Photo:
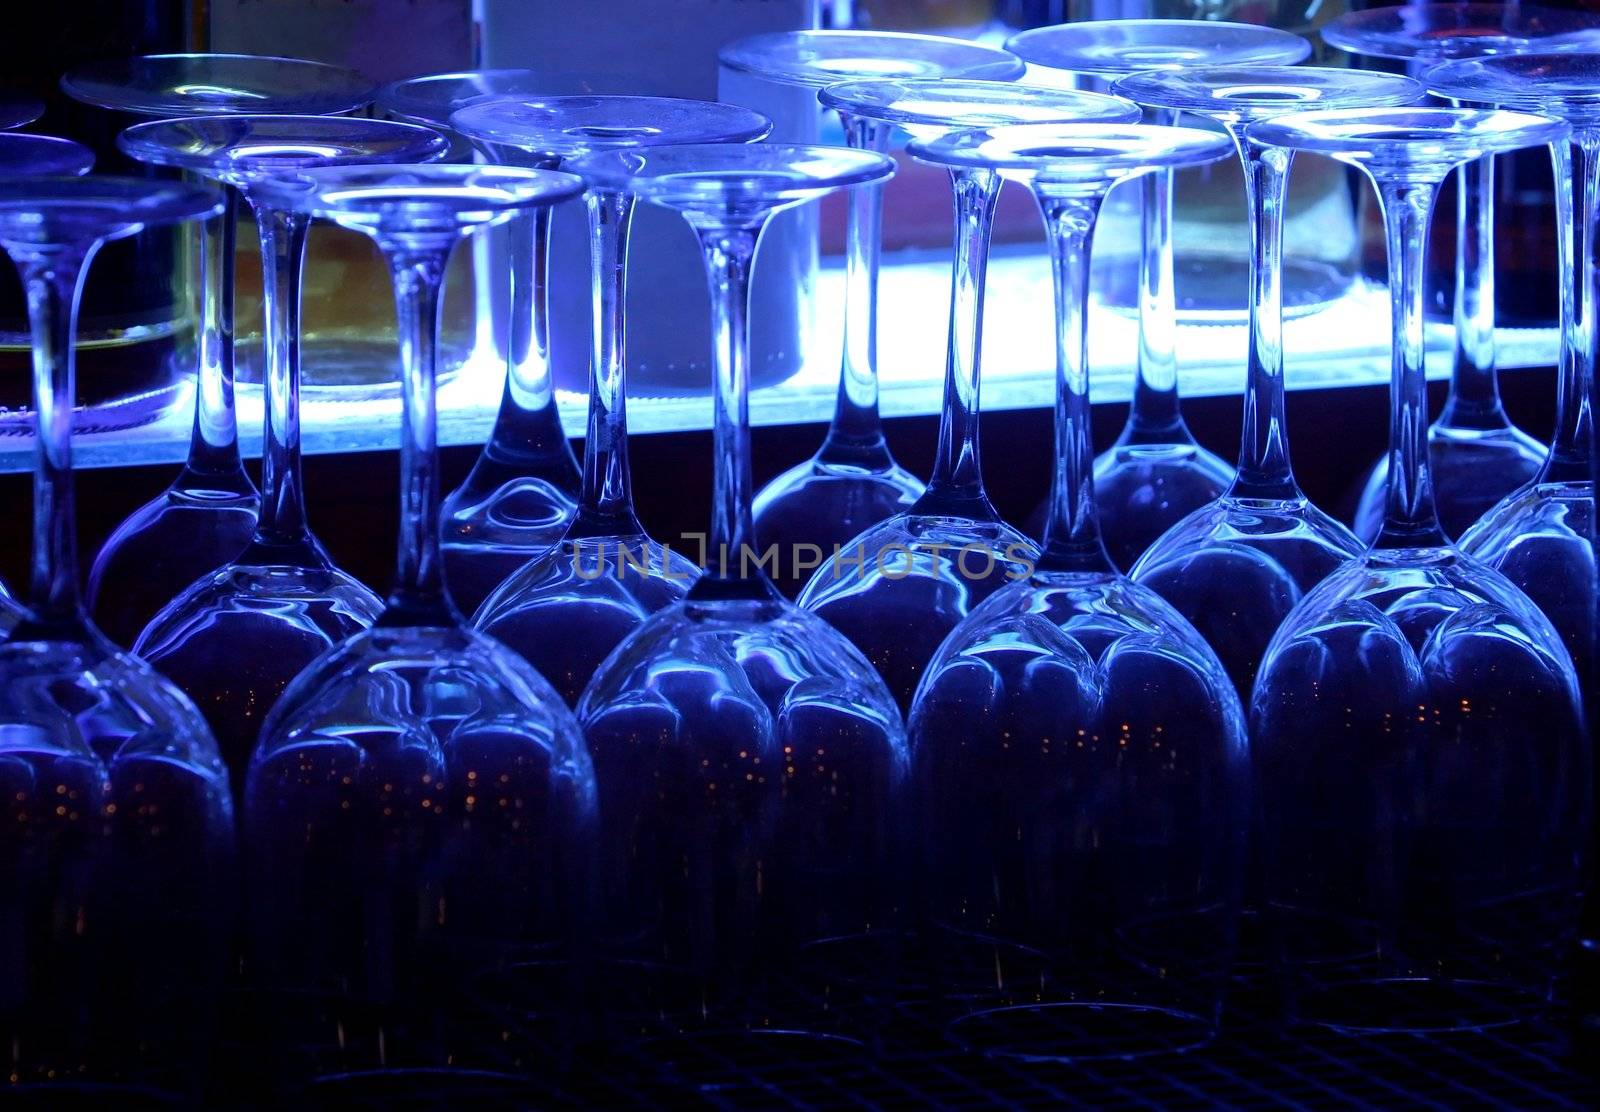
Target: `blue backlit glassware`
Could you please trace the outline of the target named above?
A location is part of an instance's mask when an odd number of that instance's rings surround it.
[[[627,452],[624,315],[629,232],[636,200],[632,194],[593,189],[587,196],[594,314],[588,422],[580,503],[560,543],[532,559],[498,586],[477,611],[473,625],[520,652],[573,706],[602,661],[645,617],[682,598],[699,571],[690,560],[651,539],[635,514]],[[588,153],[680,143],[751,142],[765,137],[772,124],[760,113],[733,105],[657,97],[578,96],[484,101],[452,116],[453,126],[507,163],[521,158],[553,165]]]
[[[447,579],[458,606],[470,616],[507,576],[560,541],[576,509],[581,482],[579,467],[563,428],[553,385],[549,337],[548,260],[550,210],[541,207],[487,235],[502,237],[510,280],[506,334],[507,376],[495,424],[469,475],[443,500],[441,528]],[[395,118],[447,129],[453,112],[480,100],[505,96],[538,97],[549,84],[530,69],[492,69],[432,75],[392,83],[378,93],[377,105]]]
[[[869,187],[851,191],[846,228],[844,333],[838,401],[826,436],[816,455],[769,481],[755,496],[754,515],[759,534],[782,553],[774,580],[789,598],[799,593],[807,577],[793,557],[798,546],[815,545],[826,556],[867,528],[908,508],[923,492],[923,483],[893,460],[880,423],[877,363],[877,284],[882,241],[883,197],[881,188]],[[819,90],[843,80],[876,78],[1011,81],[1023,75],[1023,63],[1002,50],[972,42],[906,33],[841,30],[768,33],[739,40],[721,49],[721,65],[774,83]],[[856,115],[836,104],[847,142],[852,148],[883,152],[898,127],[893,121]]]
[[[87,147],[67,139],[25,134],[0,134],[0,182],[11,182],[23,178],[47,176],[76,176],[86,174],[93,167],[94,155]]]
[[[6,938],[0,1020],[10,1082],[106,1080],[165,1085],[190,1072],[215,1017],[215,987],[227,976],[231,916],[232,807],[224,765],[202,715],[178,689],[138,659],[118,649],[94,627],[81,601],[76,550],[71,452],[76,312],[84,275],[100,245],[156,225],[212,217],[222,201],[210,188],[113,178],[45,178],[0,182],[0,242],[20,270],[32,329],[37,449],[32,583],[23,618],[0,645],[0,897]]]
[[[1162,595],[1202,632],[1227,667],[1242,699],[1247,700],[1262,653],[1283,618],[1307,590],[1362,548],[1348,529],[1312,504],[1300,490],[1291,467],[1287,430],[1282,333],[1282,242],[1290,154],[1266,149],[1252,139],[1252,129],[1262,121],[1308,105],[1337,108],[1407,104],[1423,95],[1419,83],[1398,75],[1321,68],[1244,66],[1197,69],[1178,73],[1129,76],[1113,86],[1137,101],[1219,120],[1233,137],[1244,167],[1252,237],[1248,347],[1241,448],[1233,482],[1220,497],[1188,515],[1155,541],[1131,571],[1132,578]]]
[[[893,925],[902,874],[893,853],[898,831],[896,801],[907,765],[901,717],[883,683],[860,653],[826,623],[786,601],[765,574],[752,523],[748,406],[750,269],[760,234],[774,213],[841,188],[877,185],[893,173],[889,158],[866,150],[770,144],[657,147],[588,156],[569,165],[595,190],[628,193],[682,213],[700,242],[711,292],[714,346],[714,488],[707,568],[684,599],[647,618],[603,663],[578,705],[600,787],[602,950],[622,980],[612,1003],[623,1021],[657,1031],[834,1030],[847,1019],[826,1009],[827,984],[808,980],[800,992],[783,980],[809,970],[826,979],[828,962],[805,960],[811,943],[835,942],[843,947]]]
[[[290,1034],[336,1050],[333,1071],[462,1065],[472,1048],[437,1042],[434,1027],[460,978],[498,975],[525,958],[551,963],[571,958],[583,858],[593,841],[595,780],[578,724],[555,691],[511,650],[467,626],[449,597],[439,545],[439,481],[435,401],[440,293],[451,250],[471,232],[577,195],[582,183],[570,175],[506,167],[421,165],[326,168],[258,187],[271,208],[324,218],[373,237],[389,262],[397,302],[403,375],[399,546],[397,580],[374,626],[338,642],[299,673],[270,712],[251,760],[243,801],[254,902],[250,910],[249,963],[258,984],[276,993],[293,990],[336,1001],[322,1028]]]
[[[102,630],[116,643],[130,646],[150,619],[185,587],[236,557],[248,544],[259,514],[260,498],[240,459],[234,401],[235,364],[234,267],[238,197],[225,185],[226,207],[220,217],[201,226],[194,265],[199,291],[200,330],[193,430],[185,466],[166,489],[125,518],[96,554],[86,584],[88,604]],[[128,115],[164,119],[211,115],[302,113],[322,116],[361,109],[371,97],[372,83],[352,70],[299,59],[235,54],[169,54],[119,59],[76,68],[62,78],[62,90],[79,101]]]
[[[173,166],[216,179],[237,190],[254,212],[260,232],[266,299],[263,486],[261,511],[248,547],[221,568],[194,581],[159,611],[136,639],[135,649],[177,682],[205,710],[238,787],[262,719],[290,679],[327,647],[373,622],[382,602],[367,588],[337,568],[307,525],[300,467],[299,388],[300,281],[309,216],[283,211],[256,197],[255,186],[276,176],[312,166],[426,161],[444,155],[448,142],[435,131],[409,124],[353,118],[302,116],[216,116],[138,124],[119,135],[120,147],[145,162]]]
[[[1115,444],[1097,458],[1095,483],[1104,542],[1117,566],[1127,571],[1156,538],[1187,514],[1217,498],[1233,480],[1233,468],[1197,442],[1182,418],[1178,375],[1172,221],[1173,174],[1160,171],[1141,178],[1141,248],[1138,258],[1139,343],[1129,417]],[[1238,65],[1294,65],[1308,56],[1311,45],[1302,37],[1264,26],[1210,20],[1090,20],[1035,29],[1013,36],[1007,47],[1033,66],[1107,80],[1144,71],[1174,73],[1201,66]],[[1029,533],[1039,536],[1049,507],[1047,502],[1031,517]],[[1151,122],[1175,123],[1175,112],[1156,110]]]
[[[1055,281],[1057,377],[1052,495],[1043,548],[1028,577],[998,590],[966,616],[937,650],[917,691],[908,724],[930,967],[946,992],[971,1009],[950,1024],[951,1036],[973,1050],[1034,1060],[1117,1057],[1188,1048],[1210,1039],[1218,1023],[1236,927],[1248,803],[1249,770],[1242,709],[1222,665],[1193,628],[1155,594],[1120,573],[1100,538],[1094,484],[1086,323],[1091,243],[1101,202],[1117,181],[1227,157],[1227,138],[1193,128],[1031,125],[961,133],[910,148],[915,157],[954,169],[996,173],[1031,187],[1047,228]]]
[[[0,96],[0,130],[7,130],[24,126],[39,119],[44,114],[44,104],[36,98],[11,94]]]
[[[1566,123],[1516,112],[1417,108],[1309,112],[1262,123],[1251,136],[1265,147],[1315,151],[1360,167],[1378,188],[1385,222],[1394,323],[1388,504],[1383,528],[1373,545],[1307,593],[1279,628],[1260,667],[1251,707],[1251,733],[1264,854],[1268,920],[1290,1016],[1350,1030],[1397,1032],[1478,1029],[1515,1021],[1544,1004],[1574,939],[1592,793],[1590,743],[1583,727],[1572,661],[1551,623],[1503,575],[1450,545],[1435,513],[1427,446],[1423,335],[1425,251],[1430,215],[1440,184],[1452,169],[1484,156],[1566,140]]]
[[[1035,544],[1001,519],[984,489],[979,452],[979,403],[982,309],[991,227],[1003,180],[982,166],[951,168],[956,220],[944,401],[934,466],[927,488],[912,505],[845,542],[815,571],[798,600],[843,633],[873,662],[904,711],[934,650],[961,618],[999,586],[1026,577],[1037,552]],[[965,122],[975,126],[1026,116],[1030,102],[1059,122],[1074,115],[1092,122],[1125,122],[1134,117],[1129,102],[1094,94],[997,86],[993,92],[927,96],[921,89],[895,91],[851,84],[837,95],[864,119],[928,136],[942,135]],[[779,559],[793,558],[794,552],[780,550]]]
[[[1570,58],[1545,55],[1446,63],[1427,72],[1423,80],[1438,93],[1566,119],[1572,129],[1572,144],[1554,147],[1563,332],[1558,374],[1555,430],[1550,449],[1536,475],[1525,485],[1503,498],[1458,539],[1461,551],[1495,568],[1532,599],[1554,626],[1573,658],[1591,727],[1600,709],[1595,690],[1596,610],[1600,581],[1594,546],[1595,530],[1593,399],[1595,376],[1597,280],[1594,253],[1595,224],[1600,186],[1600,53],[1574,53]],[[1588,983],[1600,958],[1600,896],[1591,888],[1583,917],[1580,983]]]
[[[1456,268],[1453,303],[1454,349],[1449,391],[1442,412],[1428,429],[1431,472],[1437,512],[1446,536],[1458,538],[1503,497],[1535,478],[1547,451],[1540,442],[1512,424],[1500,401],[1496,363],[1494,255],[1494,162],[1492,156],[1463,169],[1457,176]],[[1415,3],[1346,13],[1322,28],[1323,41],[1355,55],[1404,61],[1420,66],[1452,59],[1600,47],[1600,18],[1581,12],[1556,11],[1523,4],[1479,3]],[[1377,462],[1367,479],[1355,514],[1354,531],[1365,542],[1376,536],[1384,519],[1387,483],[1385,458]]]
[[[1569,56],[1539,55],[1447,63],[1427,72],[1425,82],[1439,94],[1562,118],[1572,127],[1572,143],[1555,151],[1563,331],[1553,440],[1534,478],[1496,504],[1458,540],[1461,551],[1497,569],[1538,605],[1556,628],[1573,657],[1582,686],[1592,696],[1598,570],[1592,541],[1595,525],[1593,420],[1591,406],[1595,351],[1594,223],[1600,188],[1600,53],[1574,53]]]

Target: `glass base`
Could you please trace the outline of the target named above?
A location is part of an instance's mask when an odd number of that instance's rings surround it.
[[[1017,1006],[978,1012],[952,1021],[946,1029],[950,1038],[970,1052],[1030,1062],[1060,1062],[1131,1059],[1184,1052],[1203,1047],[1215,1037],[1215,1023],[1193,1013],[1148,1005],[1085,1002]]]

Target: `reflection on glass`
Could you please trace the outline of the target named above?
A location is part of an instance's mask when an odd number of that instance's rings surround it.
[[[1592,762],[1571,659],[1546,617],[1502,575],[1450,545],[1436,517],[1427,448],[1423,329],[1424,255],[1430,216],[1440,183],[1453,168],[1485,156],[1566,139],[1566,124],[1529,114],[1439,108],[1309,112],[1262,123],[1252,135],[1258,144],[1321,152],[1362,168],[1378,189],[1385,221],[1394,325],[1389,485],[1385,524],[1374,544],[1310,591],[1285,620],[1268,649],[1253,693],[1251,732],[1261,811],[1268,911],[1289,1008],[1294,1017],[1354,1031],[1476,1030],[1522,1019],[1546,1003],[1575,931]]]

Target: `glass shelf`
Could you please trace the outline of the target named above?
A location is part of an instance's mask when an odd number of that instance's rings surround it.
[[[1054,357],[1049,266],[1041,251],[1023,247],[998,252],[990,265],[985,323],[983,404],[988,410],[1048,407],[1054,401]],[[881,287],[880,346],[881,406],[886,417],[927,416],[940,411],[949,281],[948,256],[930,251],[926,258],[886,266]],[[1389,299],[1384,287],[1358,284],[1354,290],[1322,310],[1284,322],[1288,388],[1294,390],[1383,384],[1389,380]],[[773,425],[828,421],[834,407],[842,300],[842,270],[824,266],[818,277],[816,357],[785,382],[752,392],[752,423]],[[398,397],[341,402],[307,395],[302,411],[304,450],[321,454],[396,449],[399,432]],[[181,463],[192,427],[192,392],[185,388],[156,421],[137,428],[80,434],[74,441],[75,462],[83,468]],[[1244,324],[1180,324],[1177,346],[1183,392],[1190,397],[1239,394],[1246,348]],[[493,425],[505,370],[489,359],[474,359],[440,388],[439,435],[443,445],[482,444]],[[1089,321],[1094,401],[1126,402],[1131,396],[1138,324],[1132,315],[1095,305]],[[630,429],[639,434],[707,429],[712,415],[709,395],[630,398]],[[1557,359],[1557,329],[1499,329],[1499,364],[1506,369],[1552,365]],[[262,409],[259,387],[239,386],[240,442],[248,456],[260,454]],[[0,436],[0,472],[25,471],[33,466],[33,438],[25,434]],[[1429,326],[1430,378],[1446,378],[1450,370],[1450,327],[1435,323]],[[556,397],[568,435],[581,436],[587,419],[585,398],[562,390]]]

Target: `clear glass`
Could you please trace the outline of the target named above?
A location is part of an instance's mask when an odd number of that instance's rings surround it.
[[[586,198],[590,230],[594,333],[582,487],[577,512],[556,545],[530,559],[491,593],[475,615],[473,625],[524,655],[573,707],[602,661],[645,617],[682,598],[699,571],[689,559],[650,538],[635,513],[627,451],[624,315],[629,232],[636,200],[631,194],[596,190]],[[588,153],[690,142],[753,142],[766,136],[771,122],[757,112],[730,105],[655,97],[560,97],[543,99],[496,99],[463,110],[452,117],[455,128],[508,162],[518,155],[543,165]]]
[[[1453,303],[1454,347],[1449,393],[1440,416],[1429,427],[1429,448],[1437,511],[1446,534],[1456,539],[1504,497],[1534,479],[1546,455],[1545,445],[1512,424],[1500,401],[1495,345],[1494,164],[1492,157],[1462,169],[1457,176],[1456,280]],[[1553,10],[1522,4],[1438,3],[1379,8],[1346,13],[1322,28],[1325,42],[1356,55],[1394,59],[1423,65],[1448,59],[1583,49],[1594,44],[1600,18],[1582,12]],[[1365,484],[1354,519],[1355,533],[1366,542],[1377,536],[1385,513],[1387,478],[1386,457],[1376,462]]]
[[[0,1026],[10,1083],[115,1081],[183,1092],[197,1055],[204,1055],[218,1012],[218,988],[227,978],[233,910],[233,815],[226,774],[213,738],[195,705],[146,663],[116,648],[93,626],[81,602],[76,551],[71,450],[76,312],[85,273],[100,244],[158,225],[213,216],[221,206],[214,190],[112,177],[0,182],[0,242],[21,272],[33,335],[37,462],[34,479],[33,581],[23,615],[0,649],[0,875],[4,877],[7,989],[0,997]]]
[[[186,464],[166,490],[128,515],[97,552],[88,576],[88,604],[102,630],[118,645],[131,645],[158,610],[195,580],[220,568],[247,547],[259,513],[260,496],[240,461],[234,400],[236,196],[230,188],[223,214],[198,226],[192,266],[199,292],[199,335],[194,418]],[[80,101],[128,115],[158,118],[250,114],[337,114],[361,108],[371,98],[372,84],[353,70],[298,59],[229,54],[180,54],[125,58],[75,69],[62,78],[63,91]]]
[[[572,163],[594,190],[625,191],[683,213],[700,241],[711,291],[714,341],[714,487],[708,568],[684,599],[647,618],[602,665],[578,705],[601,792],[601,950],[621,976],[612,1004],[619,1027],[639,1033],[742,1036],[752,1029],[850,1036],[857,1013],[827,1004],[838,962],[870,950],[893,927],[904,894],[898,858],[897,807],[908,760],[900,714],[866,660],[827,624],[783,599],[764,572],[752,524],[748,410],[750,269],[759,235],[773,213],[839,188],[880,183],[893,171],[889,159],[869,151],[771,144],[664,147],[592,156]]]
[[[1103,539],[1119,569],[1128,570],[1165,530],[1224,493],[1234,476],[1233,468],[1195,440],[1182,417],[1177,357],[1172,198],[1174,179],[1169,172],[1142,177],[1137,288],[1139,339],[1130,415],[1115,443],[1096,459],[1096,487]],[[1177,19],[1171,20],[1096,20],[1035,29],[1015,35],[1006,45],[1028,63],[1045,69],[1088,75],[1104,80],[1146,71],[1179,72],[1194,67],[1232,65],[1294,65],[1308,56],[1311,45],[1301,36],[1259,25]],[[1031,515],[1028,533],[1040,537],[1049,506],[1045,502]],[[1153,123],[1174,123],[1171,113],[1157,109]]]
[[[971,132],[911,147],[917,157],[961,172],[982,169],[1029,183],[1046,224],[1056,282],[1057,398],[1051,507],[1042,551],[1028,577],[1000,589],[972,611],[938,648],[919,687],[909,720],[917,826],[922,832],[927,952],[936,997],[956,998],[967,1011],[949,1024],[953,1039],[975,1051],[1034,1060],[1133,1056],[1185,1049],[1209,1040],[1219,1022],[1236,930],[1249,793],[1249,767],[1242,707],[1221,664],[1194,628],[1162,600],[1118,571],[1101,539],[1095,496],[1086,331],[1089,261],[1095,221],[1104,196],[1115,182],[1227,157],[1225,137],[1182,127],[1037,126]]]
[[[218,116],[137,124],[118,137],[121,148],[145,162],[181,168],[232,187],[257,216],[268,299],[267,352],[270,372],[265,383],[265,440],[261,510],[247,547],[219,569],[195,580],[161,608],[135,640],[135,649],[179,684],[206,712],[238,789],[262,719],[288,683],[314,656],[377,618],[382,602],[367,588],[336,567],[307,524],[300,471],[300,281],[309,217],[277,208],[256,196],[257,187],[274,176],[315,166],[428,161],[446,154],[448,142],[435,131],[404,123],[340,117],[286,116]],[[239,645],[251,645],[249,658],[241,661]]]
[[[869,527],[910,508],[924,491],[923,483],[894,460],[882,431],[878,406],[877,341],[877,292],[883,213],[882,190],[872,187],[851,191],[847,218],[845,268],[845,326],[838,397],[829,429],[816,455],[776,477],[757,493],[753,513],[762,536],[779,546],[780,555],[774,580],[787,597],[795,597],[805,584],[808,569]],[[979,44],[923,35],[862,31],[799,31],[753,36],[725,46],[718,57],[724,67],[782,84],[818,89],[853,78],[1011,81],[1022,75],[1023,64],[1007,52]],[[823,98],[823,104],[839,110],[847,142],[854,149],[886,151],[896,124],[873,116],[859,116]],[[818,547],[817,559],[802,568],[796,555],[800,547]]]
[[[1290,154],[1266,149],[1252,139],[1252,129],[1266,119],[1312,105],[1329,108],[1406,104],[1421,98],[1421,85],[1403,76],[1338,69],[1251,66],[1204,68],[1175,73],[1130,76],[1113,86],[1143,104],[1215,118],[1231,133],[1244,168],[1253,240],[1249,339],[1240,455],[1232,485],[1218,498],[1187,516],[1156,540],[1129,572],[1136,581],[1155,590],[1196,626],[1221,657],[1243,700],[1248,700],[1257,668],[1273,632],[1303,594],[1362,548],[1350,531],[1311,503],[1300,490],[1292,471],[1287,433],[1282,338],[1282,239]]]
[[[1594,267],[1595,208],[1600,202],[1600,61],[1591,54],[1575,54],[1569,58],[1529,56],[1444,65],[1429,71],[1425,80],[1442,94],[1535,110],[1571,123],[1571,143],[1554,149],[1563,328],[1553,440],[1533,478],[1488,510],[1459,540],[1459,549],[1501,572],[1536,603],[1556,628],[1573,657],[1588,706],[1593,696],[1597,590],[1599,575],[1592,543],[1595,524],[1593,424],[1590,400],[1594,377],[1596,282]],[[1568,92],[1549,88],[1558,80]],[[1572,86],[1589,91],[1574,97]]]
[[[1525,113],[1448,109],[1379,109],[1297,114],[1260,124],[1253,137],[1264,146],[1319,151],[1362,168],[1378,188],[1385,221],[1394,325],[1389,492],[1385,524],[1374,544],[1307,594],[1278,629],[1260,669],[1251,710],[1252,749],[1257,772],[1268,916],[1290,1016],[1350,1030],[1389,1032],[1480,1029],[1516,1021],[1537,1011],[1550,997],[1556,971],[1570,959],[1588,836],[1591,745],[1583,726],[1572,660],[1551,623],[1505,577],[1450,545],[1435,513],[1428,453],[1423,334],[1424,258],[1429,219],[1440,184],[1451,169],[1484,156],[1566,139],[1566,124]]]
[[[509,295],[503,304],[488,290],[486,312],[506,314],[505,352],[507,375],[495,424],[475,464],[460,487],[446,496],[441,512],[446,575],[458,606],[470,616],[507,576],[559,541],[575,512],[581,481],[579,468],[561,423],[552,380],[547,284],[549,217],[542,209],[485,234],[502,237],[503,257],[479,236],[473,249],[483,252],[484,268],[494,281],[502,261],[510,274]],[[377,105],[396,119],[447,128],[454,111],[479,101],[507,96],[538,97],[547,84],[532,70],[509,68],[431,75],[392,83],[378,92]]]
[[[45,176],[78,176],[88,173],[94,162],[94,153],[82,145],[67,139],[23,134],[0,134],[0,179],[11,181],[21,178]]]
[[[324,218],[375,238],[394,274],[404,386],[397,580],[377,623],[326,650],[295,678],[268,715],[249,767],[243,805],[251,875],[249,966],[261,985],[330,1004],[339,1025],[280,1032],[288,1041],[325,1040],[328,1072],[440,1067],[468,1062],[473,1049],[438,1031],[451,988],[476,978],[504,978],[520,963],[535,961],[557,987],[556,965],[571,969],[596,802],[593,772],[576,720],[540,676],[506,646],[467,628],[446,587],[439,544],[439,483],[435,399],[441,290],[451,249],[469,233],[578,194],[582,183],[570,176],[515,168],[439,165],[326,168],[259,188],[275,209]],[[374,932],[374,920],[394,923],[394,930]],[[528,1006],[572,1004],[552,997]]]
[[[0,131],[24,126],[37,120],[43,115],[44,107],[42,102],[32,97],[13,94],[0,95]]]

